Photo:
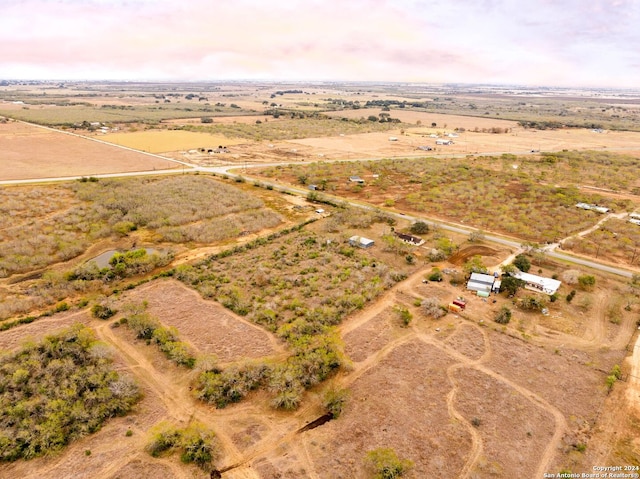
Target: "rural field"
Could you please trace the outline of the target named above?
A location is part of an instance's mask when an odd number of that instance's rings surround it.
[[[640,466],[640,280],[637,255],[640,227],[627,221],[638,208],[640,147],[634,102],[564,96],[458,91],[456,87],[365,85],[273,85],[258,82],[202,84],[80,83],[0,86],[0,115],[63,128],[67,133],[9,119],[0,122],[4,180],[77,175],[81,180],[0,186],[0,477],[117,479],[126,477],[224,479],[431,477],[483,479],[590,473],[594,465]],[[482,297],[466,287],[468,277],[480,271],[502,279],[502,290]],[[533,290],[510,274],[520,270],[562,282],[553,295]],[[569,253],[615,267],[612,274],[558,259],[550,251]],[[606,214],[575,208],[578,201],[610,208]],[[186,162],[172,174],[151,174],[175,164],[170,158]],[[139,172],[146,176],[103,178],[95,174]],[[454,140],[452,145],[436,145],[433,135]]]
[[[137,152],[118,148],[101,142],[91,141],[75,136],[14,121],[0,122],[0,148],[3,152],[2,168],[0,172],[0,181],[39,178],[78,176],[89,176],[110,173],[121,173],[173,168],[175,164],[166,160]]]

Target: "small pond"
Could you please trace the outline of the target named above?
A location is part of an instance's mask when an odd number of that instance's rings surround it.
[[[107,267],[111,258],[117,253],[122,253],[126,251],[111,249],[113,250],[108,250],[93,258],[92,258],[86,262],[92,261],[96,262],[96,263],[100,269]],[[157,252],[157,250],[153,248],[143,248],[146,250],[147,254],[151,254]]]

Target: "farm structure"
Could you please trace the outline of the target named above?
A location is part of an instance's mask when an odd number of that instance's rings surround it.
[[[436,140],[436,145],[452,145],[455,143],[451,140],[441,139],[437,139],[439,140]]]
[[[467,289],[472,291],[489,293],[493,290],[494,280],[495,280],[494,276],[485,274],[477,273],[472,273],[470,278],[467,284]]]
[[[640,225],[640,213],[635,213],[635,212],[629,214],[629,222],[638,225]]]
[[[595,211],[599,213],[607,213],[611,210],[608,208],[596,205],[584,203],[577,203],[576,206],[577,207],[582,209]]]
[[[512,276],[525,282],[525,288],[531,290],[541,292],[551,295],[557,292],[561,284],[561,281],[553,279],[522,272],[511,273]]]
[[[395,232],[394,234],[401,240],[406,243],[416,246],[420,246],[421,245],[425,242],[422,238],[408,234]]]
[[[350,176],[349,179],[350,182],[352,182],[360,184],[364,184],[365,182],[363,179],[358,176]]]
[[[349,244],[352,246],[356,246],[362,248],[368,248],[373,246],[374,245],[374,241],[370,239],[356,235],[349,238]]]

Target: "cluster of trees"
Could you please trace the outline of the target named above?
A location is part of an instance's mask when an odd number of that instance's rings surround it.
[[[152,457],[159,457],[179,451],[181,461],[188,464],[193,463],[206,472],[211,472],[214,468],[214,462],[220,455],[220,448],[215,433],[199,422],[193,422],[183,429],[176,428],[164,422],[156,427],[151,439],[145,449]]]
[[[251,231],[277,225],[281,220],[280,216],[265,207],[259,199],[238,189],[203,176],[185,175],[168,178],[83,181],[62,185],[0,190],[0,213],[6,222],[0,235],[4,248],[0,256],[0,277],[28,271],[72,258],[84,252],[93,241],[111,236],[119,238],[144,227],[157,233],[159,241],[193,241],[208,242],[228,239],[236,236],[242,231]],[[218,201],[211,202],[212,194]]]
[[[124,414],[130,410],[140,397],[138,386],[129,378],[121,376],[112,368],[111,352],[106,345],[97,341],[92,331],[81,325],[76,325],[58,334],[47,337],[39,343],[28,343],[22,349],[0,358],[0,460],[11,461],[21,458],[27,459],[57,451],[72,441],[97,431],[108,418]]]
[[[293,355],[283,363],[274,365],[250,364],[223,370],[214,366],[202,372],[196,388],[201,398],[219,407],[240,400],[250,391],[257,388],[267,389],[273,396],[273,406],[288,409],[296,408],[301,400],[303,391],[326,379],[344,363],[341,342],[335,328],[345,316],[362,307],[369,301],[406,276],[401,271],[394,271],[381,262],[371,258],[364,252],[336,241],[328,241],[315,233],[298,228],[217,255],[195,265],[177,268],[175,276],[207,297],[214,298],[225,306],[274,332],[289,344]],[[362,221],[363,214],[351,215],[346,210],[343,221]]]
[[[65,274],[66,281],[73,281],[80,280],[85,281],[100,280],[106,282],[147,273],[158,267],[165,266],[173,260],[173,253],[169,252],[162,253],[158,252],[148,253],[146,249],[143,248],[124,252],[116,252],[109,261],[109,265],[104,268],[99,268],[95,261],[90,261]]]

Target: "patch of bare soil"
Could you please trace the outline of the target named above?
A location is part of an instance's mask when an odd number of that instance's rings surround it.
[[[500,333],[489,333],[494,353],[486,365],[511,381],[537,394],[561,411],[567,419],[571,434],[580,436],[576,438],[585,443],[591,426],[597,418],[606,397],[605,374],[589,366],[582,364],[580,360],[563,354],[555,354],[542,348]]]
[[[149,462],[136,459],[127,464],[107,479],[129,479],[133,478],[140,479],[155,479],[159,478],[168,479],[176,479],[180,476],[175,475],[169,466],[155,462]]]
[[[381,447],[391,447],[402,457],[412,460],[416,464],[408,477],[422,478],[431,477],[456,477],[463,468],[471,447],[471,437],[464,426],[452,420],[448,412],[445,394],[450,386],[445,370],[453,363],[447,355],[418,341],[414,340],[397,348],[371,369],[367,371],[352,384],[350,397],[344,412],[339,418],[308,432],[308,451],[318,477],[365,477],[364,457],[367,451]]]
[[[345,352],[354,361],[359,362],[364,360],[371,355],[380,350],[389,342],[393,339],[393,327],[392,322],[395,318],[392,308],[388,307],[367,322],[345,335],[344,339],[345,343]]]
[[[88,311],[69,312],[59,313],[47,318],[38,319],[31,323],[22,325],[0,332],[0,350],[11,350],[19,348],[24,341],[31,340],[38,340],[57,331],[68,327],[76,323],[89,324],[91,321]]]
[[[462,386],[457,390],[454,403],[457,410],[476,427],[482,441],[482,451],[472,470],[472,478],[506,477],[535,477],[539,459],[553,436],[555,427],[553,415],[546,411],[505,384],[475,369],[463,368],[454,373],[456,379]]]
[[[482,256],[495,256],[500,252],[490,247],[479,245],[474,245],[462,249],[450,257],[448,261],[452,264],[457,265],[462,265],[470,258],[477,255]]]
[[[486,345],[483,334],[478,328],[466,323],[461,323],[454,331],[444,342],[446,344],[470,359],[477,360],[481,358],[485,352]]]
[[[241,416],[236,419],[230,420],[227,424],[230,428],[230,437],[239,450],[244,450],[260,442],[271,429],[264,423],[255,417],[249,417]]]
[[[267,356],[282,350],[283,347],[277,339],[262,329],[233,314],[217,303],[205,300],[196,292],[173,280],[156,280],[123,296],[122,303],[148,301],[148,312],[166,326],[173,326],[179,331],[181,339],[190,342],[199,352],[215,354],[221,362],[235,361],[244,358],[255,358]]]

